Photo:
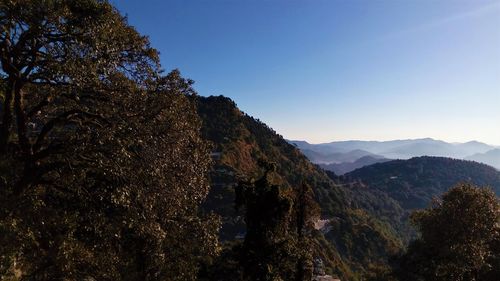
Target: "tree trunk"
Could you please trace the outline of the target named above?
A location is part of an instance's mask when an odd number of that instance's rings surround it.
[[[25,158],[26,157],[30,157],[32,155],[31,146],[28,139],[27,134],[27,126],[26,113],[24,110],[23,98],[23,94],[20,87],[16,87],[14,91],[14,106],[16,118],[17,132],[19,143]]]
[[[3,111],[2,122],[0,126],[0,153],[6,153],[7,147],[10,137],[12,121],[13,118],[12,113],[12,103],[15,90],[15,81],[9,79],[7,86],[5,94],[5,98],[3,106]]]

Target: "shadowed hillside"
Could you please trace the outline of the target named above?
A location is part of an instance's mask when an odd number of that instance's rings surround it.
[[[408,209],[423,208],[427,207],[433,197],[438,196],[447,191],[453,186],[460,182],[469,182],[479,186],[490,186],[498,196],[500,193],[500,172],[489,166],[475,162],[439,157],[418,157],[407,160],[396,160],[384,163],[379,163],[356,170],[345,175],[348,180],[357,180],[370,187],[370,189],[381,191],[386,193],[392,198],[400,203],[403,208]]]

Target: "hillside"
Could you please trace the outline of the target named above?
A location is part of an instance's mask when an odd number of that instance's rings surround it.
[[[346,174],[345,177],[350,181],[359,181],[373,190],[383,192],[401,204],[404,209],[410,209],[423,208],[427,207],[433,197],[440,195],[459,182],[470,182],[480,186],[488,186],[492,188],[498,196],[500,193],[500,172],[489,166],[475,162],[448,158],[434,157],[419,157],[406,160],[396,160],[383,163],[379,163],[361,168]]]
[[[490,186],[497,194],[500,194],[500,172],[489,166],[476,162],[436,157],[419,157],[406,160],[395,160],[383,163],[379,163],[361,168],[341,176],[328,172],[329,176],[338,184],[343,186],[348,198],[354,198],[351,203],[351,208],[362,209],[389,225],[392,231],[405,243],[409,242],[415,235],[414,229],[409,225],[409,215],[413,210],[428,207],[432,199],[441,195],[460,182],[469,182],[481,186]]]
[[[321,169],[310,162],[300,151],[263,123],[241,112],[233,101],[221,96],[216,97],[197,97],[198,112],[202,119],[202,135],[213,143],[212,155],[215,161],[215,166],[211,173],[212,189],[205,204],[205,210],[215,212],[223,217],[222,239],[226,241],[234,240],[244,234],[245,226],[240,214],[234,212],[234,187],[240,179],[255,177],[260,173],[259,160],[275,163],[276,169],[276,181],[284,188],[293,188],[305,183],[313,187],[316,200],[320,204],[322,217],[328,221],[328,227],[317,231],[315,235],[316,256],[324,260],[327,272],[344,280],[360,280],[361,275],[371,263],[384,263],[389,255],[401,250],[402,244],[390,226],[385,222],[377,219],[366,210],[361,208],[353,208],[356,204],[346,187],[336,183]]]

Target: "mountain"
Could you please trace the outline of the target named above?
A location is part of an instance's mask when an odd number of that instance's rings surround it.
[[[245,234],[245,224],[242,213],[234,210],[235,187],[241,179],[255,178],[262,174],[261,162],[273,163],[276,171],[274,181],[286,190],[295,188],[305,183],[313,187],[315,199],[321,207],[321,219],[314,234],[313,254],[324,262],[327,273],[343,280],[361,280],[368,269],[378,264],[387,263],[388,257],[398,253],[410,239],[413,233],[408,223],[409,212],[413,209],[427,206],[433,196],[441,194],[458,181],[466,180],[481,185],[489,184],[498,190],[498,172],[491,167],[473,162],[434,157],[424,157],[380,163],[362,167],[341,177],[312,164],[297,146],[316,148],[311,143],[297,142],[293,145],[262,122],[240,111],[233,101],[225,97],[203,97],[195,96],[198,113],[202,121],[202,136],[212,143],[212,155],[214,166],[210,173],[212,188],[204,204],[204,211],[219,214],[223,223],[220,235],[224,245],[237,243]],[[340,152],[327,152],[338,157],[345,155],[361,155],[369,151],[355,148],[351,143]],[[402,141],[399,145],[408,145],[413,141]]]
[[[290,143],[299,148],[306,157],[312,162],[319,165],[325,170],[332,171],[339,175],[352,171],[358,168],[380,162],[388,161],[384,156],[378,155],[362,149],[357,149],[349,150],[350,145],[346,145],[346,148],[340,148],[336,146],[334,148],[327,146],[310,144],[304,141],[287,141]],[[334,150],[339,150],[339,152],[331,152]]]
[[[493,146],[489,145],[476,141],[470,141],[470,142],[455,144],[457,145],[463,150],[465,155],[470,155],[478,153],[485,153],[491,150],[492,150]]]
[[[493,149],[483,153],[477,153],[472,155],[468,157],[465,158],[468,160],[470,160],[487,164],[492,166],[499,170],[500,170],[500,149]]]
[[[371,155],[367,155],[360,158],[352,162],[333,163],[329,164],[319,164],[319,166],[326,170],[331,171],[338,175],[342,175],[365,166],[371,165],[377,163],[381,163],[385,162],[390,161],[389,159],[370,156]]]
[[[487,186],[492,188],[497,195],[500,195],[500,172],[490,166],[476,162],[438,157],[417,157],[407,160],[395,160],[383,163],[379,163],[361,168],[346,174],[345,177],[350,181],[358,181],[369,187],[371,190],[375,190],[385,193],[400,204],[402,208],[407,210],[424,208],[428,206],[434,196],[439,196],[451,188],[451,187],[460,182],[470,182],[479,186]]]
[[[245,234],[245,225],[242,214],[234,210],[235,187],[240,180],[259,176],[263,172],[259,165],[262,160],[275,164],[275,180],[284,189],[295,188],[305,183],[313,187],[315,198],[321,208],[321,217],[324,224],[314,234],[314,256],[322,259],[329,274],[343,280],[361,280],[363,273],[373,264],[382,264],[387,262],[387,258],[401,250],[404,244],[389,223],[379,219],[369,210],[379,209],[370,205],[370,199],[360,203],[349,189],[349,185],[335,182],[324,170],[313,164],[295,147],[262,122],[240,111],[232,100],[222,96],[212,97],[194,97],[197,107],[198,113],[202,120],[202,136],[212,143],[212,154],[215,164],[210,174],[212,187],[204,206],[205,212],[214,212],[222,217],[221,239],[227,243],[233,243]]]
[[[400,149],[407,146],[411,146],[417,144],[430,147],[434,146],[438,147],[447,143],[428,138],[423,139],[407,140],[378,141],[361,141],[357,140],[345,141],[337,141],[328,143],[312,144],[307,143],[308,149],[324,154],[339,152],[347,152],[358,149],[364,150],[376,154],[389,153],[394,150]],[[306,148],[304,142],[296,141],[291,141],[300,148]]]
[[[316,164],[329,164],[336,163],[336,164],[353,162],[361,158],[365,157],[369,157],[375,159],[382,159],[385,157],[378,155],[374,154],[364,150],[358,149],[347,152],[339,152],[335,153],[323,154],[313,150],[307,149],[303,149],[302,151],[305,156],[307,156],[310,161]]]
[[[496,148],[493,146],[475,141],[463,143],[450,143],[429,138],[402,140],[384,141],[341,141],[318,144],[312,144],[302,141],[289,141],[302,150],[308,149],[306,155],[315,163],[321,164],[338,163],[333,161],[329,162],[325,161],[330,159],[328,155],[348,153],[352,151],[362,150],[367,154],[377,155],[379,158],[398,159],[408,159],[421,156],[429,156],[448,157],[460,159],[468,159],[473,155],[485,153]],[[485,158],[482,162],[487,164],[491,162],[489,158]],[[483,159],[479,155],[477,159]],[[354,160],[345,162],[352,162],[358,159]]]
[[[429,207],[432,199],[441,195],[459,182],[469,182],[484,187],[491,187],[500,196],[500,172],[489,166],[477,162],[438,157],[418,157],[407,160],[396,160],[370,165],[353,171],[341,176],[328,172],[329,176],[338,184],[345,187],[344,191],[348,198],[353,198],[350,204],[351,208],[364,210],[381,221],[387,223],[401,241],[407,243],[414,238],[415,232],[409,222],[409,216],[413,210]]]

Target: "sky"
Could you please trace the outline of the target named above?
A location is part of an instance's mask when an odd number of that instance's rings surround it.
[[[187,0],[110,0],[139,32],[149,36],[152,45],[160,51],[162,65],[166,72],[177,67],[185,77],[195,80],[195,88],[201,96],[222,95],[232,98],[242,110],[266,123],[286,138],[305,140],[316,143],[338,140],[385,140],[429,137],[454,142],[476,140],[500,146],[500,0]]]

